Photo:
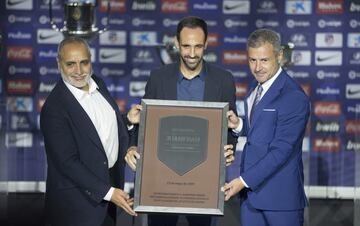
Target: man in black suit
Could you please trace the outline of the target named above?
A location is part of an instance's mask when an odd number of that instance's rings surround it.
[[[189,16],[183,19],[178,23],[175,44],[179,51],[179,62],[168,65],[152,71],[146,86],[144,98],[149,99],[178,100],[195,101],[204,101],[225,102],[229,102],[229,109],[236,112],[235,99],[236,101],[234,80],[231,73],[220,68],[205,62],[203,58],[207,45],[207,25],[205,21],[198,17]],[[176,226],[178,218],[178,215],[148,214],[148,226]],[[228,164],[234,160],[233,149],[235,147],[237,139],[229,129],[228,144],[224,146],[226,160]],[[207,226],[211,225],[211,217],[207,216],[186,216],[190,226]],[[140,157],[136,147],[131,147],[128,151],[125,159],[132,169],[136,169],[136,162]],[[139,123],[139,113],[141,109],[141,105],[135,105],[128,113],[128,120],[134,124]],[[229,125],[230,129],[235,126]]]
[[[122,189],[124,177],[124,170],[123,153],[127,150],[129,139],[127,129],[116,103],[111,97],[103,81],[99,78],[92,74],[91,56],[88,44],[82,38],[70,37],[65,39],[59,44],[57,62],[62,77],[48,97],[42,109],[40,120],[43,133],[48,165],[46,187],[45,207],[50,225],[57,226],[86,226],[115,225],[116,205],[132,215],[136,215],[131,206],[133,201]]]

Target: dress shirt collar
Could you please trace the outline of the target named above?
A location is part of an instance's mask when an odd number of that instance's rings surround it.
[[[276,79],[280,74],[282,72],[282,68],[280,66],[278,70],[276,73],[272,78],[265,82],[261,84],[261,85],[263,89],[262,96],[265,94],[268,89],[269,89]]]
[[[87,92],[75,87],[63,79],[64,82],[67,87],[75,97],[78,100],[80,100],[84,98],[87,94],[91,94],[95,92],[98,88],[98,86],[94,80],[92,79],[94,78],[90,78],[89,83],[89,91]]]

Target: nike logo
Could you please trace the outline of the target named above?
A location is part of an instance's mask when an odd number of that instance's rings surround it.
[[[43,33],[42,32],[39,36],[39,39],[43,40],[52,38],[58,35],[59,34],[55,33],[47,35]]]
[[[102,59],[106,59],[114,57],[122,54],[122,52],[118,52],[116,53],[108,54],[102,53],[101,56]]]
[[[132,92],[137,93],[143,91],[145,87],[134,87],[134,85],[131,89]]]
[[[239,8],[245,5],[247,3],[238,3],[240,4],[232,5],[233,6],[228,5],[224,5],[224,9],[227,10],[232,10],[238,8]]]
[[[29,0],[8,0],[7,5],[12,6],[20,4]]]
[[[358,90],[354,90],[348,89],[348,95],[355,95],[360,93],[360,89]]]
[[[318,56],[316,60],[319,62],[325,61],[336,57],[339,55],[330,55],[332,56],[322,57]]]

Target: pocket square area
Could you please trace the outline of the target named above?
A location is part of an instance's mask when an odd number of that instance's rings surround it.
[[[276,109],[264,108],[263,111],[276,111]]]

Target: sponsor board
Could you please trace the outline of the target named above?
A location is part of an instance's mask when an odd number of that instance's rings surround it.
[[[223,6],[222,10],[223,14],[250,14],[250,1],[248,0],[224,0],[223,2]]]
[[[246,65],[247,63],[247,52],[243,50],[224,50],[223,52],[223,56],[222,63],[227,65],[231,64]]]
[[[201,2],[203,3],[195,3],[193,4],[193,8],[194,10],[205,11],[210,13],[212,11],[217,11],[219,9],[219,5],[215,3],[205,2]]]
[[[216,63],[218,62],[218,58],[217,53],[213,52],[206,52],[203,57],[205,61],[209,62],[210,63]]]
[[[114,30],[110,30],[104,33],[99,36],[99,44],[102,45],[109,45],[118,46],[125,45],[127,44],[126,37],[127,39],[126,31]]]
[[[342,113],[341,106],[339,102],[330,102],[322,101],[318,101],[313,104],[314,108],[313,107],[315,116],[320,116],[318,117],[327,116],[340,116]]]
[[[152,19],[145,19],[137,17],[136,17],[132,19],[132,25],[135,27],[153,26],[157,25],[156,24],[156,21]]]
[[[37,43],[42,44],[54,44],[58,45],[63,39],[64,37],[62,33],[52,29],[38,29],[37,32]]]
[[[38,89],[38,93],[50,93],[55,86],[56,86],[57,82],[58,81],[50,81],[44,82],[46,81],[41,81],[39,84]]]
[[[359,13],[360,11],[360,1],[356,0],[350,0],[349,12],[354,13]]]
[[[161,12],[164,13],[187,13],[188,11],[188,0],[161,0]]]
[[[360,99],[360,83],[356,84],[346,84],[346,98],[349,99]]]
[[[345,130],[347,134],[352,134],[356,135],[360,134],[360,119],[356,120],[346,120],[345,123]]]
[[[348,75],[349,79],[353,80],[359,78],[360,78],[360,71],[350,70],[348,73]]]
[[[131,10],[136,11],[152,11],[156,10],[156,4],[155,0],[147,0],[145,1],[141,0],[133,0],[131,6]]]
[[[116,83],[118,84],[110,83],[112,84],[108,84],[107,87],[108,91],[112,94],[116,94],[123,93],[126,91],[125,85],[127,84],[123,83]]]
[[[309,40],[307,35],[302,33],[295,33],[290,36],[290,40],[295,46],[300,47],[308,47],[309,45]]]
[[[300,20],[288,19],[286,22],[287,27],[292,29],[297,28],[307,28],[311,26],[310,21]]]
[[[312,13],[312,1],[310,0],[286,0],[285,5],[285,14],[294,15],[308,15]]]
[[[324,96],[327,96],[340,95],[340,90],[339,88],[327,85],[323,85],[323,86],[316,88],[316,94]]]
[[[110,12],[115,12],[122,13],[126,12],[126,0],[113,0],[111,1],[110,2]],[[108,1],[106,0],[100,0],[98,1],[100,4],[100,12],[107,12],[108,10]]]
[[[315,124],[315,132],[320,133],[338,133],[340,130],[340,122],[338,121],[316,121]]]
[[[347,113],[351,113],[355,115],[360,115],[360,104],[357,104],[353,105],[347,106]]]
[[[135,77],[135,78],[144,76],[149,77],[151,72],[151,69],[147,69],[133,68],[131,71],[132,76]]]
[[[340,73],[336,71],[330,71],[318,70],[316,74],[317,78],[321,80],[324,79],[328,80],[329,79],[335,79],[340,77]]]
[[[18,74],[25,75],[31,75],[32,71],[32,68],[31,67],[27,67],[11,64],[10,66],[9,64],[8,71],[9,75],[20,75]]]
[[[32,18],[28,16],[22,16],[15,14],[10,14],[8,17],[8,21],[10,24],[17,23],[17,24],[21,23],[28,24],[32,22]]]
[[[241,98],[246,96],[248,91],[248,84],[246,83],[235,83],[236,91],[236,97],[237,97]]]
[[[232,28],[236,28],[247,27],[248,25],[248,21],[243,20],[227,19],[224,22],[224,26],[227,28],[231,29]]]
[[[8,47],[7,48],[7,59],[10,61],[32,61],[33,59],[33,49],[32,47],[18,46],[10,46]]]
[[[130,40],[132,46],[155,46],[158,44],[157,41],[157,32],[153,31],[132,31],[130,35]]]
[[[145,81],[134,81],[129,83],[129,95],[133,97],[143,97],[145,93],[145,89],[146,83]]]
[[[310,75],[309,72],[303,71],[299,71],[287,70],[287,72],[291,77],[299,79],[302,78],[309,78]]]
[[[321,48],[341,48],[343,45],[343,38],[342,33],[316,33],[316,39],[315,43],[316,47]]]
[[[126,63],[126,49],[118,48],[100,48],[99,53],[99,62],[102,63]]]
[[[280,26],[280,25],[279,21],[269,20],[265,20],[259,19],[255,21],[255,26],[258,28],[270,27],[275,28]]]
[[[39,73],[41,76],[45,76],[49,75],[54,76],[59,76],[60,74],[60,73],[57,67],[41,66],[39,68]]]
[[[116,68],[118,67],[113,68],[107,67],[102,67],[100,71],[100,74],[105,77],[109,76],[120,77],[126,76],[126,71],[122,69]]]
[[[261,0],[263,1],[259,1],[256,10],[256,12],[260,14],[274,14],[278,13],[278,5],[277,7],[278,2],[274,0]]]
[[[7,148],[31,148],[33,145],[33,134],[30,132],[7,132],[5,135],[5,144]]]
[[[302,51],[294,50],[292,53],[291,60],[294,64],[294,65],[298,66],[302,66],[311,65],[311,51]]]
[[[208,37],[207,39],[209,48],[210,47],[215,47],[219,45],[219,33],[211,32],[209,34],[208,32]]]
[[[238,116],[245,116],[245,112],[244,101],[240,100],[237,100],[236,103],[236,108]]]
[[[347,40],[347,47],[352,48],[360,48],[360,33],[348,33]]]
[[[12,94],[32,94],[33,90],[33,81],[28,79],[8,79],[6,83],[6,89],[7,93]]]
[[[315,51],[315,65],[322,66],[338,66],[342,65],[342,51]]]
[[[10,119],[10,126],[11,130],[28,130],[33,128],[33,123],[31,122],[30,115],[28,114],[21,114],[17,113],[19,114],[11,114]]]
[[[5,0],[6,2],[6,9],[9,10],[32,10],[33,8],[33,0]]]
[[[316,10],[317,14],[343,14],[344,10],[344,4],[343,0],[317,0],[316,3]]]
[[[321,19],[319,20],[318,21],[318,27],[323,28],[338,28],[342,26],[342,21],[340,20],[327,20]]]
[[[359,152],[360,150],[360,140],[358,139],[348,139],[346,145],[346,150],[349,151],[355,151]]]
[[[313,150],[316,151],[335,152],[339,152],[341,147],[341,142],[340,138],[336,137],[319,138],[315,137],[313,139]]]

